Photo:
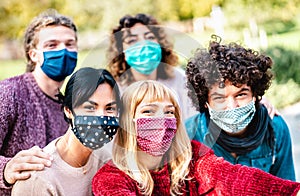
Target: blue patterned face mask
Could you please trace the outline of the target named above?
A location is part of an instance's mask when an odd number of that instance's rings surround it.
[[[50,78],[54,80],[59,82],[62,81],[73,72],[76,66],[77,60],[77,52],[71,52],[66,49],[61,49],[63,50],[53,51],[47,51],[43,53],[44,55],[44,61],[41,67],[41,68],[46,75]]]
[[[254,116],[256,110],[255,107],[255,102],[253,99],[251,102],[244,106],[236,108],[229,110],[224,110],[218,111],[211,109],[208,103],[207,104],[209,110],[210,118],[210,119],[223,130],[226,132],[231,133],[237,133],[243,130],[250,123]]]
[[[118,119],[117,117],[109,116],[75,116],[74,123],[75,127],[72,129],[75,135],[84,146],[89,147],[89,148],[94,150],[100,148],[105,144],[111,141],[116,133],[119,126]]]
[[[157,43],[146,40],[146,41],[137,42],[137,43],[131,46],[126,50],[125,49],[126,62],[134,69],[140,73],[145,75],[149,75],[150,74],[157,68],[161,61],[162,56],[161,52],[162,53],[160,45]]]

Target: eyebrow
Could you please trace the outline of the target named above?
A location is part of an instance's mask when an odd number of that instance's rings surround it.
[[[141,108],[146,107],[150,107],[148,106],[155,107],[159,107],[158,104],[144,104],[146,105],[142,105]],[[172,104],[166,106],[164,107],[170,108],[174,108],[176,107]]]
[[[105,105],[108,106],[116,105],[118,103],[115,101],[113,101]],[[98,106],[98,104],[96,102],[89,100],[87,101],[85,101],[93,105]]]
[[[132,34],[129,30],[129,34],[128,32],[126,36],[125,35],[123,39],[126,39],[128,37],[135,37],[139,36],[136,34]],[[149,31],[144,33],[144,37],[148,35],[149,34],[155,34],[149,30]]]
[[[46,45],[50,43],[55,43],[60,42],[60,40],[54,39],[49,39],[51,40],[47,40],[42,44],[45,45]],[[73,39],[73,38],[69,39],[68,39],[63,42],[76,42],[76,38]]]
[[[235,93],[235,94],[239,94],[239,93],[247,91],[248,92],[250,92],[250,88],[249,87],[245,87],[243,88]],[[211,94],[210,97],[215,96],[224,96],[226,95],[219,93],[215,92]]]

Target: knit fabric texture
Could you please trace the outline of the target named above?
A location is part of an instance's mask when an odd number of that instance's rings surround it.
[[[68,125],[63,116],[62,105],[42,92],[34,78],[32,73],[25,73],[25,74],[7,79],[0,82],[0,143],[0,195],[10,195],[10,187],[5,186],[3,179],[3,171],[7,162],[20,151],[23,150],[28,149],[36,145],[42,148],[46,146],[50,142],[56,138],[64,134],[68,127]]]
[[[236,195],[276,195],[295,195],[300,189],[300,183],[281,179],[258,169],[239,165],[233,165],[223,159],[223,158],[215,156],[214,153],[201,143],[192,140],[193,159],[190,164],[190,172],[189,176],[193,179],[187,181],[183,186],[183,195]],[[122,196],[137,195],[144,195],[139,191],[137,182],[132,179],[113,165],[113,163],[109,162],[101,168],[93,178],[92,187],[94,195],[98,196],[109,195],[118,195]],[[152,195],[162,196],[166,195],[170,195],[170,176],[166,165],[163,169],[157,172],[150,172],[155,185]]]
[[[26,180],[21,180],[16,182],[13,187],[12,192],[12,196],[44,196],[48,195],[57,196],[92,196],[91,183],[93,177],[97,171],[107,160],[111,158],[111,148],[106,148],[108,144],[100,149],[92,151],[87,162],[84,166],[78,167],[74,167],[70,165],[62,159],[57,150],[56,145],[57,141],[61,138],[58,138],[47,145],[44,149],[44,151],[50,154],[53,158],[51,167],[45,167],[44,170],[32,172],[32,174],[30,178]]]

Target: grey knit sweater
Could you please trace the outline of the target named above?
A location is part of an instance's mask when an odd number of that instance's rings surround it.
[[[0,195],[10,195],[11,187],[5,186],[3,179],[3,171],[6,164],[10,159],[12,157],[22,150],[28,149],[36,145],[42,148],[43,147],[56,138],[64,134],[67,130],[68,126],[63,117],[62,107],[61,104],[44,94],[38,86],[31,72],[25,74],[0,81]]]

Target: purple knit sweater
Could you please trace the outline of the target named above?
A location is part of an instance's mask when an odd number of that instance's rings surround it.
[[[10,195],[10,187],[5,186],[3,179],[3,171],[7,162],[20,151],[23,150],[28,149],[36,145],[42,148],[55,138],[64,134],[68,127],[68,126],[64,119],[61,104],[44,94],[38,86],[31,72],[25,74],[0,81],[0,195]]]

